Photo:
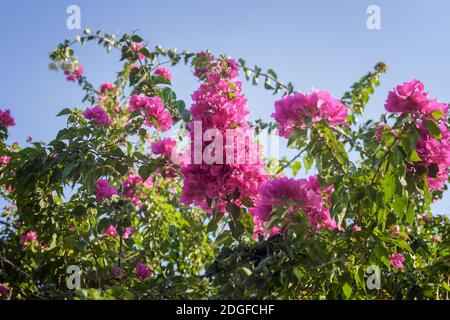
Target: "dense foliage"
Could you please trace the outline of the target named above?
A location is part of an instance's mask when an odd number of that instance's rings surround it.
[[[298,299],[447,299],[450,288],[450,226],[448,217],[432,215],[429,204],[439,200],[446,189],[450,164],[450,134],[448,130],[448,106],[429,97],[420,81],[414,80],[398,86],[388,94],[384,114],[379,121],[357,122],[387,66],[380,62],[338,100],[325,91],[297,92],[291,83],[283,84],[274,71],[248,66],[245,60],[213,55],[209,50],[196,53],[156,47],[152,49],[136,34],[120,37],[86,30],[74,42],[64,41],[51,54],[51,69],[62,71],[67,80],[78,84],[84,92],[83,108],[64,109],[57,115],[67,117],[67,126],[49,143],[32,142],[26,147],[6,143],[8,128],[16,124],[9,110],[0,111],[0,181],[2,197],[8,202],[0,217],[0,299],[110,299],[245,298]],[[105,82],[98,89],[89,82],[73,48],[77,44],[84,45],[93,41],[108,51],[120,49],[123,66],[114,82]],[[241,82],[237,80],[239,72],[255,85],[262,81],[264,88],[280,96],[276,99],[271,124],[261,121],[249,122],[249,113]],[[172,74],[163,65],[178,65],[182,61],[199,81],[190,109],[178,98],[171,84]],[[272,131],[299,153],[292,159],[263,159],[254,132]],[[81,271],[81,288],[69,288],[66,283],[68,266],[78,266]],[[381,281],[376,288],[368,286],[372,271]],[[317,173],[304,178],[295,178],[301,169]],[[185,137],[192,138],[183,151],[181,147]],[[168,130],[177,131],[176,139],[168,137]],[[236,137],[226,135],[230,129],[239,132]],[[245,155],[240,157],[238,147],[241,142]],[[199,144],[194,141],[197,135],[205,139]],[[205,157],[198,163],[196,150]]]

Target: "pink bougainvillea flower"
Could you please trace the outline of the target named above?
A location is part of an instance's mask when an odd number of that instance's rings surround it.
[[[138,197],[137,192],[137,187],[140,185],[144,185],[148,187],[149,185],[153,183],[152,180],[146,181],[144,182],[140,175],[132,173],[130,173],[124,181],[123,184],[124,196],[132,202],[135,206],[139,208],[142,206],[142,202],[140,198]]]
[[[393,226],[391,231],[392,235],[397,236],[400,234],[401,230],[400,226],[399,225],[395,225]]]
[[[237,65],[234,60],[222,57],[216,61],[210,61],[211,67],[204,75],[204,81],[192,95],[193,103],[190,109],[192,120],[189,124],[191,139],[191,147],[189,152],[185,157],[191,161],[184,161],[181,170],[183,177],[183,192],[180,201],[186,205],[195,204],[209,211],[206,199],[225,199],[231,195],[238,195],[236,206],[246,201],[252,203],[256,201],[260,187],[268,178],[258,151],[259,146],[252,138],[253,133],[248,123],[249,111],[247,107],[247,101],[241,90],[242,83],[233,78],[237,75]],[[229,144],[229,158],[222,157],[206,164],[204,157],[200,162],[195,160],[195,149],[201,149],[202,153],[209,143],[195,146],[195,134],[202,134],[211,129],[220,133],[224,138],[223,144],[226,148]],[[236,129],[236,139],[240,139],[245,142],[247,136],[248,141],[242,149],[251,161],[237,161],[238,145],[233,137],[232,145],[228,143],[227,132],[231,129]],[[226,208],[224,200],[217,200],[218,210]],[[201,129],[195,126],[201,122]]]
[[[150,97],[141,94],[139,95],[132,95],[130,98],[130,103],[128,109],[132,111],[141,111],[146,119],[146,125],[158,129],[162,131],[166,131],[170,129],[172,125],[172,118],[170,114],[164,106],[163,102],[158,96],[154,96]]]
[[[133,42],[132,44],[131,42],[131,48],[133,51],[137,53],[138,57],[139,60],[141,61],[145,60],[145,57],[140,50],[144,47],[144,45],[140,43]]]
[[[4,155],[0,157],[0,163],[3,164],[9,164],[11,160],[11,157],[9,156]]]
[[[112,269],[111,274],[115,277],[119,277],[121,273],[122,272],[120,267],[118,266],[116,266]]]
[[[103,95],[108,92],[113,90],[115,88],[114,84],[107,82],[105,83],[103,83],[100,87],[100,95]]]
[[[152,144],[151,148],[152,152],[156,155],[161,155],[168,158],[171,158],[176,148],[176,140],[175,140],[171,138],[164,138]]]
[[[310,119],[313,123],[318,122],[324,119],[332,125],[346,125],[346,119],[348,111],[348,108],[338,100],[334,98],[326,91],[313,91],[309,96],[299,92],[289,95],[284,96],[283,98],[275,102],[275,111],[271,116],[280,124],[279,135],[288,138],[296,126],[303,128],[307,126],[304,119]]]
[[[110,198],[114,195],[118,194],[116,189],[110,185],[107,179],[101,178],[96,181],[96,199],[97,201],[101,201],[106,198]]]
[[[151,269],[145,264],[139,263],[137,263],[135,267],[137,277],[141,280],[144,280],[150,277],[151,273]]]
[[[0,284],[0,298],[1,296],[5,296],[7,295],[9,291],[7,287],[3,284]]]
[[[389,92],[388,97],[385,103],[385,108],[388,112],[403,113],[401,114],[407,113],[419,115],[429,115],[436,111],[440,111],[442,114],[446,115],[448,111],[448,105],[440,103],[435,100],[428,97],[428,93],[424,91],[424,85],[418,80],[412,80],[410,81],[398,86],[393,90]]]
[[[416,146],[417,153],[422,161],[415,163],[413,167],[410,170],[417,166],[421,166],[427,168],[435,168],[435,176],[427,175],[426,178],[430,189],[435,190],[441,190],[443,189],[448,178],[450,163],[450,133],[445,124],[439,125],[442,136],[440,140],[433,138],[425,127],[420,121],[417,125],[421,134]]]
[[[106,237],[116,237],[118,234],[116,229],[113,225],[109,225],[104,231],[105,232],[103,232]]]
[[[4,127],[7,128],[15,125],[15,122],[13,117],[12,117],[9,109],[4,109],[6,110],[0,110],[0,127]]]
[[[30,143],[31,141],[32,143],[32,139],[33,140],[31,136],[29,136],[26,138],[26,142]]]
[[[172,75],[169,70],[163,67],[158,67],[154,70],[154,74],[157,75],[163,76],[165,78],[170,81],[171,79],[172,81]]]
[[[68,69],[64,70],[64,74],[66,75],[66,79],[69,81],[73,82],[81,78],[81,77],[84,72],[84,68],[81,66],[77,66],[74,70]]]
[[[360,226],[356,224],[352,227],[352,232],[360,232],[362,230]]]
[[[23,245],[25,245],[37,242],[37,232],[35,231],[30,231],[20,237],[20,243]]]
[[[312,176],[307,179],[291,179],[286,177],[273,179],[262,186],[260,193],[260,197],[255,208],[250,211],[254,217],[255,225],[258,228],[257,233],[261,233],[261,225],[270,221],[272,210],[276,207],[283,207],[288,213],[292,214],[300,210],[305,213],[314,230],[325,229],[333,230],[337,227],[336,222],[331,219],[329,208],[331,204],[331,193],[334,191],[332,186],[322,189],[316,176]]]
[[[399,253],[395,253],[390,256],[390,261],[391,265],[395,268],[402,269],[404,268],[404,263],[405,259],[403,255],[404,254]]]
[[[86,119],[91,120],[100,125],[109,126],[110,124],[110,120],[108,115],[106,111],[98,105],[95,106],[91,108],[86,108],[86,109],[83,113],[83,115]]]
[[[132,228],[130,227],[126,227],[126,228],[122,236],[124,240],[125,239],[128,239],[133,233],[134,232]]]

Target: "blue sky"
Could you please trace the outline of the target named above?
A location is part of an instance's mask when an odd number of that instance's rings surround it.
[[[299,1],[215,0],[175,1],[74,1],[23,1],[1,0],[0,5],[0,29],[2,33],[0,56],[0,108],[10,107],[18,125],[11,129],[11,140],[19,141],[23,145],[27,136],[48,142],[65,123],[64,119],[54,117],[62,107],[86,107],[80,104],[82,93],[77,86],[64,80],[63,76],[48,70],[48,53],[65,38],[73,39],[80,31],[66,29],[67,7],[72,4],[81,8],[81,26],[118,34],[137,30],[152,46],[157,44],[194,51],[205,49],[247,59],[249,63],[276,70],[281,80],[293,82],[297,89],[308,92],[312,87],[328,90],[338,98],[357,80],[380,60],[386,62],[389,68],[367,109],[367,118],[377,119],[384,110],[383,105],[388,91],[397,84],[416,78],[422,81],[432,97],[444,102],[450,102],[450,61],[449,57],[450,5],[449,0],[402,0],[392,1],[370,0],[323,1],[317,0]],[[107,56],[102,49],[92,45],[78,49],[77,54],[90,80],[95,84],[113,80],[119,66],[117,53]],[[253,119],[260,118],[268,120],[273,108],[274,97],[261,88],[244,85]],[[190,102],[190,95],[197,85],[185,67],[176,67],[173,71],[175,88],[180,98]],[[381,30],[369,30],[366,26],[366,9],[373,3],[381,8]],[[446,196],[435,208],[435,213],[448,214],[450,210],[450,197]]]

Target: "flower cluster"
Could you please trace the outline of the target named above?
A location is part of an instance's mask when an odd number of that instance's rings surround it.
[[[1,296],[5,296],[7,295],[9,291],[7,287],[2,284],[0,284],[0,298]]]
[[[107,237],[117,237],[118,235],[118,233],[116,227],[112,225],[110,225],[104,230],[103,234]],[[126,227],[126,228],[122,236],[123,239],[128,239],[131,235],[133,233],[133,229],[130,227]]]
[[[135,206],[139,208],[142,206],[142,202],[139,197],[137,193],[137,187],[142,184],[148,187],[150,187],[154,184],[150,176],[145,182],[140,175],[132,173],[130,173],[127,177],[123,183],[123,193],[125,197],[126,198],[130,200]]]
[[[175,140],[171,138],[164,138],[152,144],[151,149],[154,155],[161,155],[165,157],[170,158],[175,155],[174,152],[176,149],[176,140]]]
[[[2,127],[7,128],[15,125],[15,122],[13,117],[11,116],[9,108],[4,110],[0,110],[0,127]]]
[[[442,136],[440,140],[433,138],[420,121],[418,125],[421,136],[417,143],[416,149],[417,153],[422,160],[414,166],[421,166],[426,168],[430,171],[434,171],[433,175],[428,174],[426,178],[430,189],[442,190],[448,178],[450,163],[450,132],[444,123],[439,126]]]
[[[166,131],[170,129],[172,125],[172,118],[169,112],[165,108],[162,100],[157,96],[148,97],[148,96],[142,94],[138,95],[135,94],[130,97],[129,105],[128,109],[131,111],[142,111],[146,120],[146,125],[153,127],[162,131]]]
[[[135,266],[136,273],[137,277],[141,280],[144,280],[150,277],[151,274],[151,270],[146,264],[138,263]]]
[[[109,184],[108,180],[103,178],[101,178],[96,181],[96,199],[97,201],[101,201],[106,198],[111,198],[112,196],[117,194],[117,190]]]
[[[100,95],[103,95],[110,91],[114,90],[115,89],[115,85],[111,83],[107,82],[105,83],[103,83],[100,87],[100,91],[99,89]]]
[[[253,142],[251,129],[248,123],[248,116],[247,101],[241,91],[241,83],[233,78],[237,75],[237,66],[233,59],[221,58],[205,75],[205,80],[192,95],[193,103],[190,109],[192,120],[189,125],[191,137],[191,148],[188,157],[192,160],[187,164],[183,165],[181,169],[184,180],[181,202],[188,205],[193,203],[209,210],[206,204],[207,199],[216,199],[219,210],[223,212],[225,201],[233,199],[238,206],[246,199],[252,203],[256,200],[259,188],[267,179],[263,163],[257,153],[258,146]],[[195,136],[199,135],[203,137],[204,132],[212,130],[223,137],[223,143],[218,147],[222,150],[215,150],[210,153],[214,155],[214,161],[206,164],[205,159],[201,159],[200,163],[195,161],[196,150],[201,149],[202,156],[209,143],[204,141],[200,142],[196,141]],[[235,160],[239,145],[242,141],[246,142],[244,148],[246,160],[240,161]],[[238,136],[230,138],[226,133],[231,131],[237,132]],[[201,124],[200,129],[196,124]],[[228,158],[224,158],[228,152]]]
[[[25,245],[35,243],[37,242],[37,232],[33,231],[28,231],[24,236],[23,234],[20,238],[20,244]]]
[[[65,75],[67,80],[73,82],[81,78],[81,77],[84,72],[84,68],[82,66],[78,66],[74,69],[65,69],[64,71],[64,75]]]
[[[395,253],[390,256],[390,264],[395,268],[399,269],[403,269],[404,267],[405,258],[404,258],[403,254],[399,253]]]
[[[144,46],[143,44],[134,42],[132,44],[131,42],[131,47],[132,51],[134,51],[137,55],[139,60],[141,61],[145,60],[145,56],[144,55],[141,51],[141,50]]]
[[[0,156],[0,164],[5,164],[5,165],[10,163],[11,159],[11,157],[10,156],[2,155],[4,156]]]
[[[163,67],[158,67],[154,70],[154,74],[160,76],[164,77],[165,78],[170,81],[171,79],[172,81],[172,75],[169,70]]]
[[[385,109],[389,112],[401,113],[403,114],[408,113],[416,115],[423,115],[430,116],[433,112],[438,111],[445,115],[447,114],[449,106],[438,102],[434,99],[430,99],[427,92],[424,91],[424,85],[419,80],[412,80],[396,87],[395,89],[389,92],[388,97],[385,103]]]
[[[345,125],[347,116],[348,108],[338,100],[334,98],[327,91],[314,91],[308,95],[299,92],[285,96],[281,99],[275,102],[275,111],[271,116],[280,124],[279,135],[288,139],[289,136],[296,127],[305,128],[307,125],[304,119],[308,119],[312,122],[318,122],[324,119],[332,125]]]
[[[98,105],[95,106],[91,108],[86,108],[86,109],[83,113],[83,115],[86,119],[91,120],[100,125],[109,126],[111,122],[109,117],[106,111]]]
[[[322,189],[318,181],[317,176],[312,176],[307,179],[292,179],[284,177],[274,179],[265,184],[261,189],[261,193],[256,207],[250,211],[254,217],[255,225],[258,229],[256,232],[260,234],[265,234],[261,224],[270,221],[272,210],[277,207],[289,208],[287,211],[288,217],[299,211],[303,212],[307,217],[311,225],[314,230],[325,229],[333,230],[337,227],[336,222],[330,218],[331,194],[334,190],[332,185]]]

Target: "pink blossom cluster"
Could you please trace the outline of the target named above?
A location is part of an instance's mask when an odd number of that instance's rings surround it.
[[[7,287],[4,285],[0,283],[0,298],[1,296],[5,296],[7,295],[9,291]]]
[[[136,54],[137,52],[138,59],[141,61],[145,60],[145,58],[144,54],[140,51],[144,46],[143,44],[134,42],[132,43],[131,44],[131,48]]]
[[[160,76],[164,77],[165,78],[170,81],[171,79],[172,81],[172,75],[169,70],[163,67],[158,67],[154,70],[154,74]]]
[[[2,127],[7,128],[15,125],[15,122],[13,117],[11,116],[9,108],[4,110],[0,110],[0,127]]]
[[[151,274],[151,270],[146,264],[138,263],[135,266],[136,273],[137,277],[141,280],[144,280],[150,277]]]
[[[110,225],[104,230],[103,234],[107,237],[117,237],[118,235],[118,233],[116,227],[112,225]],[[127,239],[132,235],[133,231],[134,230],[130,227],[126,227],[126,228],[122,236],[123,239]]]
[[[446,115],[448,111],[448,105],[440,103],[435,100],[428,97],[428,93],[424,91],[424,85],[419,80],[412,80],[396,87],[395,89],[389,92],[388,97],[385,103],[385,109],[389,112],[401,113],[403,114],[408,113],[418,115],[431,115],[434,111],[439,111],[443,114]]]
[[[283,98],[275,102],[275,111],[271,116],[280,124],[279,135],[288,139],[289,136],[296,127],[304,128],[306,127],[305,118],[311,119],[309,120],[313,122],[318,122],[324,119],[332,125],[346,125],[346,120],[348,108],[338,100],[333,97],[326,91],[314,91],[309,95],[298,92],[290,95],[283,96]]]
[[[403,254],[399,253],[395,253],[390,256],[390,264],[395,268],[399,269],[403,269],[404,267],[405,258],[404,258]]]
[[[422,160],[417,164],[426,168],[433,166],[437,166],[437,172],[436,176],[426,176],[430,189],[438,190],[442,190],[448,178],[450,163],[450,132],[444,123],[440,124],[439,126],[442,136],[440,140],[433,138],[421,122],[419,122],[418,125],[421,136],[418,141],[416,147],[417,153]]]
[[[84,68],[81,66],[77,66],[76,68],[72,70],[70,69],[65,69],[64,71],[64,75],[65,75],[67,80],[73,82],[81,78],[81,77],[84,72]]]
[[[115,87],[116,86],[112,83],[107,82],[102,84],[101,84],[99,92],[100,92],[100,95],[103,95],[110,91],[112,91]]]
[[[37,232],[35,231],[30,231],[20,237],[20,244],[25,245],[35,243],[37,242]]]
[[[151,149],[154,155],[161,155],[165,157],[170,158],[174,155],[175,155],[176,145],[176,140],[175,140],[171,138],[164,138],[152,144]]]
[[[118,194],[116,189],[110,185],[107,179],[101,178],[96,181],[96,199],[97,201],[101,201],[106,198],[110,198],[114,195]]]
[[[5,164],[5,165],[10,163],[11,159],[11,157],[10,156],[2,155],[4,156],[0,156],[0,164]]]
[[[109,126],[111,122],[109,117],[106,111],[98,105],[95,106],[91,108],[86,108],[86,109],[83,113],[83,115],[86,119],[91,120],[100,125]]]
[[[142,111],[146,119],[146,125],[153,127],[162,131],[166,131],[170,129],[172,125],[172,118],[169,112],[164,106],[163,101],[157,96],[148,97],[148,96],[142,94],[138,95],[135,94],[130,97],[130,103],[128,109],[131,111]]]
[[[225,202],[232,197],[237,205],[246,200],[253,203],[258,195],[258,189],[268,179],[264,169],[264,164],[256,153],[258,148],[251,138],[252,133],[248,123],[248,117],[247,100],[241,92],[241,82],[235,80],[237,73],[237,66],[234,60],[223,58],[216,62],[215,66],[205,74],[205,80],[192,95],[193,103],[190,109],[192,120],[189,125],[191,137],[191,144],[190,153],[186,156],[192,160],[187,164],[183,165],[181,169],[184,181],[181,202],[188,205],[193,203],[209,211],[206,202],[207,198],[216,199],[220,211],[224,211]],[[253,156],[255,161],[225,161],[226,151],[224,149],[222,158],[210,164],[206,164],[203,158],[200,164],[194,160],[196,149],[200,148],[202,154],[210,142],[196,142],[195,135],[202,135],[211,128],[220,133],[224,139],[223,145],[229,148],[228,154],[236,157],[237,145],[234,140],[226,139],[228,129],[237,129],[245,137],[250,137],[245,145],[245,155]],[[201,129],[197,128],[196,133],[196,126],[200,122]]]
[[[271,218],[271,213],[274,208],[279,207],[287,208],[288,215],[291,215],[298,211],[302,211],[306,215],[314,230],[325,229],[333,230],[337,227],[336,222],[330,218],[331,194],[334,190],[332,185],[322,189],[318,181],[317,176],[311,176],[307,179],[293,179],[285,177],[273,179],[264,185],[261,189],[260,197],[255,208],[251,210],[257,228],[256,232],[260,234],[265,234],[262,227],[265,222],[269,222]]]
[[[130,200],[135,206],[139,208],[142,206],[142,202],[138,195],[137,190],[138,186],[142,184],[148,187],[150,187],[154,184],[150,176],[145,182],[140,175],[132,173],[130,173],[127,177],[123,183],[123,193],[125,197],[126,198]]]

